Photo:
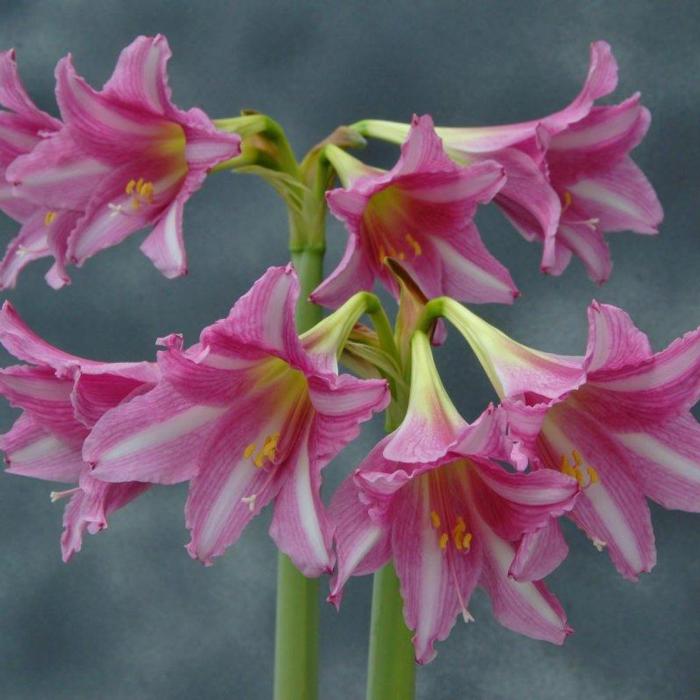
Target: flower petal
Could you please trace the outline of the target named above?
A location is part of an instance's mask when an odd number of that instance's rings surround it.
[[[83,452],[84,460],[94,466],[92,474],[99,479],[112,482],[139,481],[170,484],[192,478],[197,470],[197,463],[202,447],[226,409],[220,406],[199,405],[184,399],[165,382],[151,391],[109,411],[98,421],[85,442]]]
[[[392,546],[397,574],[400,580],[406,624],[414,633],[413,641],[417,662],[422,664],[431,661],[435,656],[434,643],[447,638],[457,615],[461,610],[466,620],[470,619],[466,607],[480,575],[481,565],[481,543],[475,538],[470,549],[458,552],[451,547],[442,550],[439,543],[440,535],[432,525],[429,491],[419,479],[408,484],[397,494],[392,531]]]
[[[10,289],[14,288],[19,274],[25,266],[34,261],[51,255],[51,250],[48,243],[48,234],[47,227],[44,221],[45,213],[38,211],[28,218],[21,228],[17,236],[10,241],[4,257],[0,263],[0,289]]]
[[[417,332],[412,337],[412,354],[410,396],[406,415],[400,426],[392,435],[384,450],[384,456],[390,460],[411,463],[428,463],[443,457],[457,441],[467,425],[452,403],[440,379],[427,336],[423,333]]]
[[[198,473],[192,480],[186,507],[187,526],[191,532],[191,542],[186,546],[190,555],[208,565],[236,541],[247,524],[277,494],[285,476],[284,466],[273,464],[258,469],[250,455],[246,456],[246,445],[251,444],[262,444],[269,433],[267,422],[259,420],[259,414],[248,407],[248,411],[241,410],[222,423],[220,429],[213,433],[201,457]]]
[[[183,237],[182,224],[184,204],[185,198],[178,197],[161,215],[155,227],[140,246],[141,251],[150,259],[158,270],[166,277],[170,279],[187,274],[187,259]]]
[[[24,413],[15,422],[11,429],[0,437],[0,450],[5,451],[5,460],[8,465],[7,473],[31,477],[51,481],[74,483],[84,468],[81,453],[82,441],[61,439],[39,424],[29,414]]]
[[[625,578],[636,580],[640,572],[649,572],[656,562],[653,530],[648,507],[632,465],[628,463],[625,453],[609,434],[608,426],[598,423],[585,413],[566,403],[555,406],[544,427],[544,435],[553,452],[549,466],[560,467],[556,462],[561,456],[573,455],[575,449],[580,455],[583,463],[594,468],[596,475],[585,487],[570,516],[598,547],[606,546],[611,559],[618,570]]]
[[[166,115],[171,101],[171,93],[167,80],[167,64],[172,54],[166,38],[160,34],[154,37],[139,36],[128,46],[122,50],[113,73],[104,87],[103,94],[127,104],[132,104],[150,113]]]
[[[420,172],[441,171],[451,171],[456,169],[454,162],[446,155],[441,138],[436,133],[431,115],[418,116],[414,115],[409,133],[401,147],[401,155],[396,165],[392,170],[393,175],[403,175]]]
[[[655,234],[663,218],[663,210],[651,185],[642,171],[628,156],[613,167],[594,175],[589,175],[568,187],[578,206],[586,211],[589,217],[597,219],[601,230],[606,231],[629,230],[644,234]]]
[[[547,525],[533,532],[527,533],[523,536],[517,547],[516,555],[508,571],[508,575],[518,581],[535,581],[542,580],[559,566],[564,560],[568,554],[568,547],[560,529],[557,519],[552,518]]]
[[[594,373],[600,370],[615,370],[647,360],[653,353],[647,336],[638,329],[628,314],[618,307],[593,301],[588,309],[589,334],[586,355],[586,367],[588,372]]]
[[[668,420],[648,424],[636,431],[614,432],[615,437],[628,452],[629,459],[633,463],[644,494],[668,509],[678,509],[700,513],[700,426],[690,413]]]
[[[590,278],[598,284],[602,284],[608,280],[612,270],[612,263],[609,249],[601,231],[594,222],[570,222],[563,217],[557,233],[557,242],[565,246],[581,259]]]
[[[561,645],[572,630],[566,623],[566,616],[559,602],[540,581],[530,582],[518,582],[508,574],[516,553],[513,545],[500,538],[482,521],[475,536],[483,540],[483,568],[480,582],[490,597],[494,616],[505,627],[535,639],[540,639]]]
[[[368,517],[368,508],[360,499],[360,492],[352,475],[345,479],[333,496],[327,513],[333,527],[337,558],[336,569],[331,579],[329,601],[339,608],[344,585],[350,577],[372,573],[388,562],[391,556],[390,527]]]
[[[115,511],[125,506],[149,488],[149,484],[133,482],[119,484],[103,483],[83,474],[80,480],[80,488],[72,497],[64,512],[63,523],[64,530],[61,539],[62,558],[64,562],[68,562],[76,552],[79,552],[82,546],[82,538],[86,529],[93,535],[107,527],[107,518]]]

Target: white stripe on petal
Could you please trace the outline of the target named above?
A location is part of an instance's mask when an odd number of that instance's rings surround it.
[[[700,467],[698,463],[669,448],[668,446],[647,433],[616,433],[616,438],[630,450],[663,466],[666,471],[674,473],[690,481],[700,483]]]

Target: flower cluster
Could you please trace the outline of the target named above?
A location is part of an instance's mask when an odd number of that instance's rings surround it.
[[[154,227],[141,248],[167,277],[187,271],[181,231],[183,204],[217,163],[239,164],[273,182],[289,203],[294,225],[322,225],[323,204],[348,227],[348,245],[339,266],[313,290],[303,266],[270,267],[225,317],[204,328],[197,342],[188,346],[176,332],[157,341],[160,349],[151,362],[104,363],[77,357],[51,346],[29,329],[7,301],[0,312],[0,343],[23,364],[0,370],[0,392],[23,413],[0,441],[11,473],[75,485],[51,498],[68,498],[61,541],[64,561],[80,550],[83,534],[105,528],[109,516],[154,484],[189,483],[185,513],[190,555],[208,565],[236,542],[251,518],[273,503],[270,537],[306,577],[331,574],[329,600],[339,606],[346,581],[394,562],[418,663],[430,661],[459,614],[468,622],[471,592],[483,587],[501,624],[522,634],[560,644],[571,631],[562,607],[543,581],[568,555],[558,518],[571,518],[626,578],[635,579],[656,563],[647,497],[668,508],[700,512],[700,426],[689,412],[700,396],[700,328],[656,353],[623,310],[593,301],[588,310],[589,340],[582,356],[560,356],[520,345],[459,303],[513,302],[518,293],[507,269],[488,252],[473,221],[477,206],[494,200],[522,234],[544,243],[542,269],[558,275],[576,253],[598,283],[608,278],[611,264],[603,233],[621,229],[654,234],[662,209],[645,177],[628,156],[647,131],[650,116],[636,95],[614,107],[593,104],[614,89],[618,70],[607,43],[593,44],[588,79],[570,106],[542,119],[509,126],[435,129],[429,116],[415,117],[410,125],[365,120],[349,130],[402,143],[400,157],[389,172],[370,167],[347,153],[348,129],[335,132],[298,164],[281,159],[280,132],[267,133],[255,115],[214,122],[196,108],[185,112],[173,106],[166,81],[167,41],[140,36],[123,51],[112,77],[98,93],[76,75],[69,56],[56,67],[60,121],[37,109],[20,85],[12,51],[0,56],[1,160],[0,208],[23,224],[0,267],[0,283],[11,287],[25,263],[47,255],[56,259],[46,278],[56,288],[67,282],[66,263],[78,263],[146,226]],[[441,382],[431,349],[444,337],[446,320],[468,341],[500,399],[471,424],[459,414]],[[326,504],[321,496],[322,471],[374,414],[387,409],[389,434],[375,446]],[[314,302],[336,310],[299,334],[294,311],[311,303],[299,294],[303,287]],[[372,288],[378,279],[400,304],[393,329]],[[374,329],[358,323],[364,314],[372,320]],[[343,186],[330,190],[335,175]]]

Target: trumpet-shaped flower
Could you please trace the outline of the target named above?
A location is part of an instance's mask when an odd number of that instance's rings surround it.
[[[240,137],[218,131],[200,109],[180,110],[172,102],[166,74],[166,65],[171,53],[165,36],[153,37],[139,37],[122,51],[113,74],[101,91],[95,91],[74,71],[70,55],[61,60],[56,69],[56,95],[65,127],[57,134],[42,141],[28,154],[19,158],[8,168],[7,176],[21,196],[50,209],[81,209],[85,212],[68,238],[68,258],[79,265],[98,251],[117,244],[129,235],[146,226],[155,226],[140,248],[163,274],[172,277],[184,274],[187,269],[182,233],[183,205],[201,185],[209,168],[240,153]]]
[[[544,245],[542,267],[547,272],[560,275],[574,254],[581,258],[591,278],[600,284],[607,279],[611,270],[610,254],[602,234],[613,231],[630,230],[645,234],[656,233],[663,214],[653,188],[628,154],[644,138],[650,122],[649,111],[641,105],[638,93],[616,106],[594,106],[595,101],[613,91],[617,84],[617,65],[609,45],[600,41],[592,43],[588,76],[579,95],[563,110],[539,119],[510,125],[469,128],[437,128],[446,150],[459,163],[473,163],[486,159],[499,161],[506,170],[507,182],[494,200],[527,240],[539,239]],[[359,124],[364,133],[398,142],[406,132],[406,125],[369,121]]]
[[[14,49],[0,53],[0,105],[7,110],[0,113],[0,209],[22,225],[18,234],[9,244],[4,257],[0,264],[0,288],[13,288],[18,275],[25,266],[34,260],[50,256],[56,259],[46,276],[47,282],[56,289],[70,281],[65,270],[67,239],[81,212],[58,209],[51,209],[19,196],[5,179],[6,170],[15,159],[28,153],[46,137],[60,130],[62,123],[36,107],[24,88],[18,74]]]
[[[417,662],[429,662],[435,655],[434,642],[446,638],[460,610],[466,622],[473,619],[467,609],[473,589],[479,584],[490,596],[495,617],[506,627],[535,638],[561,644],[570,631],[562,607],[541,581],[517,582],[510,574],[518,542],[524,533],[534,533],[573,506],[579,490],[576,480],[554,471],[540,470],[527,474],[511,472],[492,460],[506,458],[509,450],[501,409],[490,407],[470,426],[459,416],[440,383],[425,334],[414,335],[411,397],[406,418],[399,429],[379,443],[351,477],[344,482],[332,500],[330,513],[334,521],[338,566],[332,582],[330,600],[338,604],[343,586],[350,576],[370,573],[393,559],[401,585],[406,624],[412,631]]]
[[[653,354],[647,337],[635,327],[628,315],[617,307],[594,302],[588,309],[589,337],[586,355],[575,358],[545,354],[520,345],[456,304],[447,301],[444,312],[465,334],[489,375],[508,412],[511,433],[520,440],[522,449],[535,465],[557,470],[575,477],[584,490],[570,516],[599,549],[606,547],[615,566],[623,576],[632,579],[654,567],[656,554],[647,497],[665,507],[700,512],[700,426],[689,412],[700,396],[700,328],[686,334],[661,351]],[[562,545],[560,534],[553,531],[541,536],[541,542],[527,541],[521,564],[527,569],[527,559],[543,556],[543,548]]]
[[[98,482],[90,476],[90,468],[82,461],[81,450],[90,428],[105,411],[154,386],[158,376],[157,366],[150,363],[101,363],[67,354],[43,341],[26,326],[7,301],[0,312],[0,342],[13,356],[31,364],[8,367],[0,370],[0,391],[12,405],[22,409],[22,413],[9,432],[0,437],[0,447],[5,453],[8,473],[51,481],[75,483],[75,488],[51,493],[52,500],[70,496],[64,515],[61,545],[64,562],[81,549],[83,535],[86,529],[93,534],[107,527],[107,519],[116,510],[124,506],[148,488],[148,484],[132,482],[112,484]]]
[[[397,297],[399,288],[385,263],[387,259],[399,260],[428,298],[446,294],[465,301],[511,303],[517,292],[509,273],[486,249],[472,220],[478,204],[490,201],[504,184],[503,168],[494,162],[485,162],[469,167],[458,166],[448,158],[428,116],[414,119],[397,163],[392,170],[385,172],[367,166],[338,149],[329,155],[345,187],[329,191],[327,198],[330,211],[346,224],[349,236],[344,256],[336,269],[312,294],[313,300],[335,308],[359,290],[371,290],[377,278]]]
[[[187,551],[207,564],[237,540],[244,527],[269,501],[276,499],[271,534],[280,549],[307,575],[317,575],[332,568],[331,533],[320,497],[321,469],[359,432],[359,424],[386,405],[389,397],[385,380],[361,380],[337,373],[336,354],[339,348],[322,343],[313,328],[301,341],[294,328],[294,310],[300,288],[292,267],[270,268],[224,319],[204,329],[199,342],[185,351],[179,338],[171,336],[159,358],[163,379],[154,390],[106,414],[97,424],[84,445],[84,458],[94,465],[93,477],[116,483],[133,480],[166,483],[191,480],[185,516],[192,536]]]

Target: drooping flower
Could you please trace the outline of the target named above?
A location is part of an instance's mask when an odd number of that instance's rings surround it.
[[[300,290],[295,271],[290,268],[270,268],[234,306],[227,317],[204,329],[197,344],[183,351],[181,339],[171,336],[159,358],[163,379],[154,390],[108,413],[96,425],[85,444],[84,458],[94,465],[93,477],[114,482],[133,480],[164,483],[192,480],[185,514],[191,534],[188,552],[207,564],[237,540],[245,525],[271,500],[276,499],[270,536],[307,576],[332,569],[331,533],[320,497],[321,469],[359,432],[359,424],[384,407],[390,398],[385,380],[362,380],[337,372],[336,354],[339,349],[321,342],[314,329],[300,339],[294,329],[294,308]]]
[[[64,515],[61,547],[64,561],[68,561],[81,547],[85,530],[93,534],[107,527],[107,519],[115,511],[124,506],[148,488],[149,484],[130,482],[115,484],[98,482],[90,476],[90,467],[82,461],[82,445],[92,426],[105,411],[153,387],[158,377],[157,365],[150,363],[101,363],[64,353],[41,339],[26,326],[9,303],[5,303],[0,312],[0,342],[9,353],[30,364],[7,367],[0,371],[0,392],[12,405],[22,409],[22,413],[8,433],[0,436],[0,448],[5,452],[8,473],[51,481],[72,483],[76,486],[65,491],[51,492],[52,500],[70,496]]]
[[[424,663],[434,658],[434,641],[446,639],[460,610],[466,622],[472,619],[467,607],[474,588],[479,584],[490,596],[495,616],[504,626],[534,638],[561,644],[570,631],[560,604],[541,581],[518,582],[509,575],[518,542],[524,533],[533,533],[572,507],[579,490],[576,480],[554,471],[541,470],[526,474],[508,471],[494,460],[508,459],[509,450],[501,409],[490,407],[470,426],[460,417],[440,383],[425,334],[414,334],[411,397],[406,417],[399,429],[379,443],[351,477],[344,482],[334,497],[329,511],[334,522],[338,566],[332,582],[330,600],[338,604],[344,584],[350,576],[371,573],[392,559],[401,583],[405,622],[412,631],[417,662]]]
[[[117,244],[129,235],[146,226],[155,226],[140,248],[167,278],[184,274],[187,270],[182,231],[183,205],[205,180],[209,168],[240,153],[240,137],[217,131],[210,119],[198,108],[182,111],[172,103],[165,67],[172,53],[164,36],[139,37],[122,51],[113,74],[100,92],[95,91],[74,71],[70,55],[61,60],[56,69],[56,96],[65,126],[59,133],[42,141],[29,154],[19,158],[8,168],[7,176],[20,196],[52,209],[83,209],[85,213],[71,233],[68,242],[68,258],[79,265],[99,251]]]
[[[80,215],[78,211],[50,209],[20,196],[5,179],[6,170],[16,158],[28,153],[47,136],[60,130],[62,123],[36,107],[24,88],[18,74],[14,50],[0,52],[0,105],[8,111],[0,111],[0,209],[22,225],[18,234],[9,244],[0,266],[0,288],[11,288],[15,286],[17,276],[28,263],[44,257],[54,257],[55,261],[46,276],[47,283],[57,289],[70,281],[65,271],[67,238]]]
[[[468,128],[436,128],[448,154],[458,163],[473,163],[486,159],[498,161],[506,169],[507,181],[494,200],[527,240],[539,239],[544,245],[542,270],[559,275],[567,266],[573,253],[580,257],[593,280],[601,284],[608,278],[612,265],[603,234],[612,231],[629,230],[644,234],[656,233],[663,214],[654,190],[642,172],[629,157],[629,152],[640,143],[649,127],[650,115],[636,94],[616,106],[594,106],[594,101],[611,93],[617,85],[617,64],[607,43],[600,41],[592,43],[588,76],[580,93],[567,108],[540,119],[510,125]],[[408,130],[408,126],[387,122],[366,121],[358,125],[365,134],[399,142]]]
[[[503,170],[496,162],[485,162],[469,167],[458,166],[448,158],[428,116],[415,117],[396,165],[388,172],[369,167],[339,149],[333,149],[329,155],[344,186],[326,193],[330,211],[345,223],[349,236],[344,256],[336,269],[312,294],[314,301],[336,308],[358,290],[371,290],[377,277],[396,297],[399,289],[385,262],[389,257],[400,261],[427,297],[449,295],[465,301],[511,303],[517,291],[508,271],[487,251],[472,220],[478,204],[490,201],[504,183]]]
[[[653,532],[646,497],[665,507],[700,513],[700,426],[689,412],[700,396],[700,327],[678,339],[661,352],[653,353],[647,337],[635,327],[628,315],[617,307],[594,302],[588,309],[589,339],[585,357],[569,358],[542,353],[520,345],[455,303],[447,301],[444,313],[466,336],[486,370],[509,415],[510,430],[534,465],[559,470],[576,478],[584,490],[570,516],[599,549],[606,547],[617,570],[631,580],[654,567],[656,557]],[[549,533],[540,533],[541,541],[527,541],[521,564],[526,569],[529,557],[537,559],[548,546],[561,549],[562,539],[553,522]]]

